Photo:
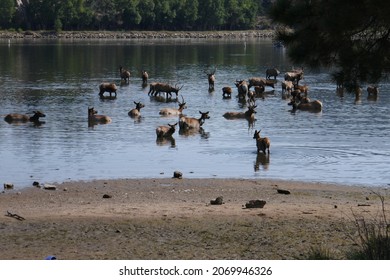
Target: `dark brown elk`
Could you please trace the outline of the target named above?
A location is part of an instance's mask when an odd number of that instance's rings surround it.
[[[378,97],[379,91],[378,87],[376,86],[368,86],[367,89],[368,94],[367,99],[369,100],[376,101]]]
[[[33,111],[34,115],[33,116],[29,116],[25,114],[12,113],[5,116],[4,120],[9,123],[16,123],[35,122],[39,122],[39,118],[43,117],[47,116],[46,115],[39,111]]]
[[[124,80],[124,82],[129,82],[131,74],[130,71],[129,71],[125,69],[121,66],[119,66],[119,69],[121,80]]]
[[[113,83],[109,83],[105,82],[105,83],[100,84],[99,89],[99,95],[102,97],[105,92],[108,92],[110,95],[111,98],[113,92],[114,94],[115,92],[115,97],[117,94],[117,86]]]
[[[176,98],[178,97],[178,93],[183,87],[184,86],[179,87],[176,83],[175,87],[165,83],[153,83],[150,85],[150,89],[148,94],[155,96],[158,94],[162,93],[166,93],[167,97],[169,96],[170,97],[172,96],[172,92],[176,94]]]
[[[270,68],[272,69],[267,69],[266,72],[266,79],[270,79],[272,76],[275,80],[277,77],[280,73],[280,71],[279,70],[275,68]]]
[[[176,124],[168,124],[168,126],[159,126],[156,128],[156,132],[157,138],[167,138],[172,137],[176,129],[176,125],[179,123],[174,123]]]
[[[144,70],[142,70],[141,75],[142,79],[142,83],[143,85],[147,85],[148,80],[149,76],[147,72]]]
[[[216,67],[214,70],[210,72],[206,72],[205,70],[205,72],[208,78],[209,90],[214,90],[215,78]]]
[[[143,108],[146,106],[140,102],[135,102],[134,100],[134,104],[137,106],[135,108],[131,109],[128,113],[129,116],[132,117],[139,117],[141,115],[140,112],[141,108]]]
[[[224,87],[223,86],[222,91],[223,98],[231,98],[232,90],[232,88],[227,86],[228,87]]]
[[[243,112],[227,112],[222,116],[225,118],[230,120],[235,119],[245,119],[249,121],[254,121],[256,112],[255,109],[258,106],[254,103],[250,102],[248,106],[248,107],[247,111]]]
[[[104,124],[111,123],[111,118],[105,115],[100,115],[96,114],[99,113],[92,107],[93,108],[88,108],[88,121],[90,125],[97,124]]]
[[[201,117],[199,118],[187,117],[181,117],[179,121],[179,126],[181,130],[192,129],[199,129],[204,124],[205,120],[210,118],[209,116],[209,112],[203,112],[199,111],[199,112],[201,115]]]
[[[182,98],[182,102],[179,101],[178,103],[179,107],[178,109],[172,108],[164,108],[159,111],[159,114],[165,116],[174,116],[181,115],[183,111],[183,110],[187,108],[186,103],[184,100],[183,96]]]
[[[260,153],[261,150],[265,155],[267,150],[268,154],[270,153],[270,139],[267,137],[262,138],[260,135],[260,129],[258,132],[256,129],[253,138],[254,139],[256,139],[257,153]]]

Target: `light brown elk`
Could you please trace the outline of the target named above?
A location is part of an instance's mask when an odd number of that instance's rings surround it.
[[[254,139],[256,139],[257,153],[263,152],[265,155],[267,150],[268,154],[270,153],[270,139],[267,137],[262,138],[260,135],[260,129],[258,132],[256,129],[253,138]]]
[[[308,111],[310,112],[317,113],[322,111],[323,105],[321,101],[317,100],[311,101],[309,98],[305,97],[301,99],[303,100],[301,101],[297,100],[299,99],[294,99],[287,105],[291,105],[293,108],[293,112],[295,112],[297,110]]]
[[[157,138],[167,138],[172,137],[176,129],[176,125],[179,123],[174,123],[176,124],[168,124],[168,126],[159,126],[156,128],[156,132]]]
[[[104,82],[106,83],[101,83],[99,87],[99,95],[102,96],[103,96],[104,93],[107,92],[110,94],[110,98],[112,95],[112,93],[115,93],[115,97],[117,94],[117,88],[116,84],[112,83],[110,83]]]
[[[293,70],[285,73],[284,77],[285,81],[291,81],[295,84],[298,85],[300,80],[304,79],[303,78],[304,73],[303,69],[299,69],[301,70]]]
[[[143,69],[141,73],[142,83],[143,85],[147,85],[148,80],[149,76],[147,72],[144,70]]]
[[[46,115],[40,111],[33,111],[34,115],[32,116],[31,117],[25,114],[13,113],[9,114],[5,116],[4,120],[9,123],[15,123],[20,122],[18,123],[33,122],[39,122],[39,118],[41,117],[45,117]]]
[[[125,82],[129,82],[131,74],[130,71],[129,71],[125,69],[121,66],[119,66],[119,69],[121,80],[124,80]]]
[[[176,108],[164,108],[159,111],[159,114],[165,116],[170,116],[170,115],[174,116],[181,115],[183,111],[183,110],[187,108],[186,103],[184,100],[183,95],[182,97],[182,102],[178,101],[179,108],[175,109]]]
[[[200,118],[186,117],[181,117],[179,121],[179,125],[180,129],[184,130],[189,129],[199,129],[204,124],[205,120],[210,118],[209,116],[209,112],[203,112],[199,111],[200,115],[201,114]]]
[[[206,74],[208,78],[209,90],[214,90],[215,79],[215,75],[216,69],[215,67],[214,70],[210,72],[205,71]]]
[[[98,115],[96,109],[95,111],[93,107],[89,108],[88,109],[88,122],[93,125],[94,124],[104,124],[111,123],[111,118],[105,115]]]
[[[286,91],[290,93],[291,93],[291,90],[292,92],[294,86],[292,81],[282,81],[282,92],[284,93]]]
[[[248,101],[249,103],[247,111],[243,112],[226,112],[223,116],[224,118],[229,119],[246,119],[249,121],[254,121],[256,112],[255,109],[258,106],[253,103]]]
[[[235,84],[238,90],[238,98],[241,99],[245,99],[249,91],[249,88],[247,82],[244,80],[236,80]]]
[[[146,106],[140,102],[135,102],[134,100],[134,104],[137,106],[135,108],[131,109],[128,113],[129,116],[132,117],[139,117],[141,115],[140,110]]]

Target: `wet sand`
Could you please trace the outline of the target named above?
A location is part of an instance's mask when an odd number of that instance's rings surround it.
[[[326,248],[336,260],[345,258],[345,252],[356,246],[350,236],[355,234],[354,216],[362,214],[373,217],[379,213],[381,205],[378,196],[372,192],[382,193],[388,201],[388,192],[382,188],[344,186],[329,184],[268,180],[216,179],[130,179],[56,183],[56,191],[33,187],[20,190],[6,190],[0,193],[0,233],[2,237],[0,248],[0,259],[43,259],[48,255],[54,255],[59,259],[238,259],[305,259],[311,248]],[[250,200],[266,200],[264,208],[246,208],[245,204]],[[210,201],[223,195],[224,205],[210,205]],[[24,220],[8,216],[6,211],[21,216]],[[279,194],[277,189],[288,190],[290,194]]]

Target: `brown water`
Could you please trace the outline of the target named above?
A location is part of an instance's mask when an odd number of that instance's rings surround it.
[[[380,84],[380,95],[377,101],[368,100],[365,90],[359,102],[349,93],[339,96],[326,70],[320,71],[305,70],[305,79],[301,82],[310,86],[310,98],[322,100],[324,107],[323,112],[318,114],[303,112],[291,113],[287,101],[282,99],[280,82],[273,95],[257,102],[257,120],[253,128],[244,120],[226,120],[221,116],[228,111],[244,111],[246,106],[233,97],[229,100],[222,99],[222,86],[234,86],[234,80],[258,76],[264,77],[266,68],[275,66],[284,72],[292,67],[282,48],[274,48],[271,41],[262,39],[242,41],[212,40],[186,40],[126,41],[0,41],[0,114],[2,118],[10,112],[28,113],[39,109],[46,114],[45,123],[37,127],[32,124],[15,125],[0,121],[0,183],[10,182],[19,187],[30,186],[33,181],[48,182],[118,178],[171,177],[174,170],[180,170],[187,178],[224,178],[237,177],[257,179],[270,178],[379,186],[386,186],[390,183],[389,166],[390,151],[389,134],[390,85],[387,81]],[[198,118],[198,111],[210,111],[211,118],[203,125],[204,131],[193,135],[174,134],[175,143],[156,143],[155,128],[159,125],[177,122],[177,118],[163,118],[158,113],[162,107],[177,107],[177,103],[162,103],[148,97],[148,88],[142,87],[139,73],[143,68],[150,73],[150,82],[163,81],[184,86],[181,92],[188,106],[184,113]],[[120,86],[116,100],[101,100],[98,95],[98,85],[105,80],[119,84],[118,65],[128,67],[133,73],[130,84]],[[257,156],[255,141],[252,137],[255,129],[262,129],[262,135],[271,138],[271,154],[269,159]],[[88,127],[87,106],[94,106],[99,113],[108,115],[113,119],[111,124]],[[205,69],[216,67],[216,91],[209,93]],[[138,121],[128,117],[127,113],[134,105],[134,101],[140,101],[146,105],[141,111],[142,117]]]

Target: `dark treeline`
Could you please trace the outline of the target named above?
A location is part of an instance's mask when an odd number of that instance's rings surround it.
[[[0,13],[0,29],[45,30],[67,31],[72,30],[230,30],[251,29],[256,27],[258,18],[269,7],[272,0],[265,0],[261,1],[255,0],[1,0]]]

